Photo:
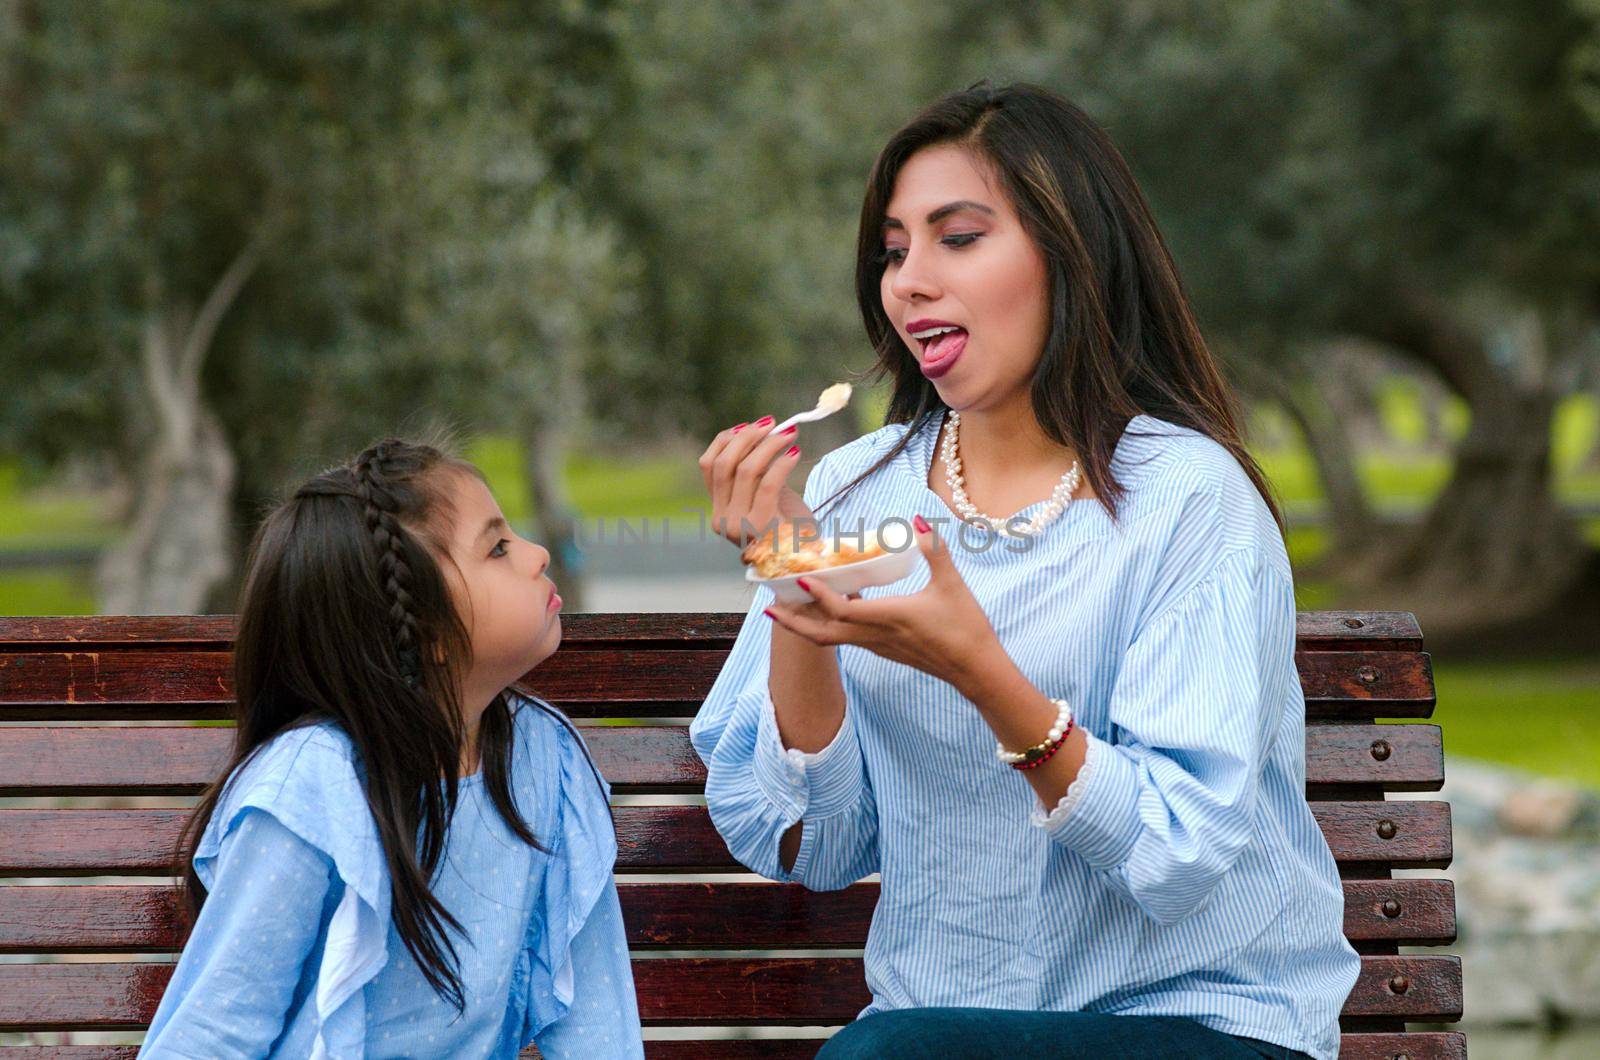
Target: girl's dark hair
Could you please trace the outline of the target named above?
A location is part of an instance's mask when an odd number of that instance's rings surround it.
[[[1124,490],[1111,474],[1111,456],[1130,419],[1140,412],[1196,430],[1227,448],[1250,477],[1282,529],[1282,519],[1262,472],[1242,443],[1238,403],[1199,331],[1170,253],[1128,166],[1103,130],[1079,108],[1049,90],[1024,83],[995,88],[985,81],[936,101],[890,138],[871,169],[858,231],[856,285],[859,308],[878,361],[865,375],[872,382],[894,378],[885,424],[910,423],[911,427],[888,453],[822,503],[833,504],[905,449],[912,436],[947,408],[888,318],[881,303],[882,227],[898,174],[913,153],[945,143],[967,148],[991,170],[1047,264],[1050,326],[1031,389],[1033,411],[1047,436],[1078,453],[1088,480],[1113,519]]]
[[[191,915],[197,915],[207,895],[192,866],[195,850],[229,780],[260,749],[285,730],[331,720],[350,738],[392,882],[392,921],[431,986],[460,1010],[464,1007],[456,951],[444,928],[462,929],[430,888],[456,804],[461,752],[466,737],[457,688],[471,655],[467,629],[454,607],[439,560],[448,560],[450,474],[482,475],[475,467],[432,446],[388,439],[306,482],[266,517],[251,545],[240,603],[234,657],[237,729],[232,756],[220,778],[204,793],[180,840],[180,868]],[[514,729],[504,692],[491,703],[480,720],[478,741],[487,792],[512,833],[543,851],[513,800],[509,781]]]

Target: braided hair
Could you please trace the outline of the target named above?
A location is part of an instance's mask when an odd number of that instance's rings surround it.
[[[461,1011],[464,1006],[453,934],[462,927],[431,890],[456,804],[466,729],[459,699],[460,678],[471,661],[470,641],[440,564],[449,561],[450,473],[482,476],[475,467],[433,446],[388,438],[364,450],[349,462],[314,476],[267,516],[251,544],[234,648],[237,734],[232,759],[197,807],[180,841],[179,862],[191,914],[197,915],[206,894],[191,865],[194,851],[230,777],[258,750],[286,729],[332,720],[347,734],[355,749],[367,801],[381,840],[392,886],[392,915],[398,934],[434,990]],[[524,842],[544,851],[517,807],[510,786],[514,733],[510,704],[503,692],[492,701],[479,721],[478,740],[486,791],[509,829]]]
[[[389,618],[402,680],[413,689],[421,682],[418,626],[411,591],[412,576],[404,545],[404,531],[396,517],[399,507],[387,481],[388,462],[396,457],[395,448],[403,443],[383,441],[362,452],[351,467],[357,495],[362,502],[364,523],[372,538],[386,600],[389,605]]]

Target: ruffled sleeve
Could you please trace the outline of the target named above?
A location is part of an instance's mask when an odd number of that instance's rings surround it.
[[[211,889],[223,839],[250,808],[262,810],[330,861],[343,893],[330,919],[314,993],[318,1027],[312,1059],[362,1056],[365,1028],[361,988],[377,974],[387,958],[386,939],[390,913],[390,887],[381,845],[355,766],[353,749],[347,737],[333,725],[318,725],[285,731],[263,748],[236,773],[226,788],[195,852],[194,867],[203,885]]]
[[[251,808],[240,813],[220,841],[220,853],[209,862],[210,890],[138,1054],[149,1060],[208,1057],[246,1057],[268,1055],[290,1021],[308,969],[316,968],[313,956],[323,922],[331,913],[332,866],[328,859],[266,813]]]
[[[530,921],[530,961],[521,1044],[528,1045],[541,1031],[565,1017],[571,1008],[575,994],[573,943],[595,913],[598,903],[611,885],[618,845],[609,808],[610,787],[593,766],[584,743],[573,727],[563,721],[547,726],[548,737],[556,742],[554,769],[558,780],[553,830],[540,839],[551,847],[541,893],[535,900]],[[626,943],[617,918],[612,944],[626,954]],[[618,1012],[618,1020],[637,1028],[637,1012]]]

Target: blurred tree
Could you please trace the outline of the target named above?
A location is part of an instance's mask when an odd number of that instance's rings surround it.
[[[670,5],[632,5],[618,23],[631,95],[597,145],[600,172],[589,193],[607,203],[627,244],[643,261],[638,292],[642,332],[595,367],[609,376],[596,412],[631,432],[690,431],[703,439],[734,422],[809,408],[822,387],[870,367],[874,358],[861,330],[853,285],[855,231],[868,169],[884,139],[920,107],[955,84],[946,60],[956,31],[951,11],[894,0],[864,6],[843,0],[731,5],[710,0],[688,0]],[[839,416],[803,428],[807,464],[857,433],[848,417]]]
[[[851,285],[853,235],[867,169],[883,139],[928,100],[980,78],[1037,80],[1067,93],[1110,129],[1148,191],[1208,332],[1247,387],[1283,400],[1312,444],[1346,557],[1402,598],[1428,590],[1502,612],[1538,607],[1572,578],[1582,551],[1550,491],[1546,426],[1556,393],[1596,350],[1600,1],[1536,0],[1512,13],[1490,0],[1374,5],[1345,0],[910,4],[781,4],[450,3],[446,0],[108,1],[0,0],[0,357],[29,385],[0,392],[0,447],[50,461],[71,453],[109,453],[134,485],[124,584],[178,583],[163,609],[192,610],[229,556],[228,533],[313,452],[350,449],[412,409],[518,433],[542,536],[562,564],[576,560],[556,461],[579,440],[711,432],[735,420],[802,409],[823,385],[869,365]],[[1379,534],[1356,473],[1336,358],[1357,347],[1402,356],[1437,373],[1473,410],[1449,486],[1416,532]],[[808,463],[854,433],[844,416],[809,429]]]
[[[1550,605],[1582,571],[1583,548],[1550,491],[1549,428],[1560,381],[1586,352],[1600,314],[1600,246],[1592,237],[1600,217],[1600,149],[1595,106],[1597,9],[1592,0],[1541,0],[1513,11],[1489,0],[1378,5],[1339,0],[1191,0],[1187,3],[1032,6],[1012,12],[998,34],[1018,72],[1066,91],[1103,122],[1127,153],[1155,205],[1208,332],[1250,388],[1276,396],[1295,411],[1323,471],[1345,560],[1342,571],[1362,585],[1364,599],[1381,590],[1403,600],[1426,599],[1441,622],[1511,617]],[[1327,388],[1342,385],[1322,372],[1333,350],[1372,343],[1433,370],[1471,409],[1471,428],[1457,450],[1451,480],[1420,526],[1376,534]]]
[[[554,355],[540,320],[563,320],[597,285],[581,223],[550,232],[541,212],[554,192],[581,172],[583,149],[611,103],[606,4],[460,5],[439,0],[295,0],[265,5],[233,0],[197,5],[170,0],[7,0],[0,76],[0,312],[11,324],[0,335],[7,373],[31,381],[0,394],[0,446],[47,462],[92,451],[108,454],[130,483],[129,531],[101,565],[103,610],[183,613],[207,607],[234,565],[234,531],[313,451],[347,450],[394,426],[397,408],[473,420],[491,406],[502,423],[512,418],[500,389],[470,389],[463,379],[513,385],[502,369],[515,361],[531,408],[557,409],[574,351]],[[526,245],[532,231],[559,239],[539,249],[545,305],[518,319],[460,308],[482,298],[502,301],[525,276],[492,272],[534,264],[507,249]],[[575,262],[582,270],[562,284],[560,271]]]

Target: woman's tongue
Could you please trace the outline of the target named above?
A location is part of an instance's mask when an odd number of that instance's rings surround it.
[[[924,363],[936,363],[955,355],[966,343],[969,334],[964,330],[958,330],[940,335],[929,341],[924,350]]]

